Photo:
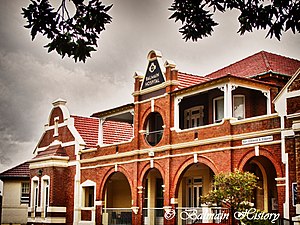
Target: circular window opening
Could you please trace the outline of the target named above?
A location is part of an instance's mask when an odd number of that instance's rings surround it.
[[[154,146],[158,144],[162,137],[163,133],[163,120],[160,114],[156,112],[152,112],[148,117],[148,118],[145,125],[146,125],[146,128],[145,139],[149,145]]]

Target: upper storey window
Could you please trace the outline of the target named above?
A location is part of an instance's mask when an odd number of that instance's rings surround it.
[[[214,99],[214,122],[221,122],[221,121],[224,117],[224,97],[219,97]]]
[[[245,117],[245,97],[242,95],[237,95],[233,96],[233,117],[239,119],[244,119]]]
[[[163,133],[163,120],[160,114],[156,112],[152,112],[148,117],[148,118],[146,121],[146,131],[145,138],[148,144],[152,146],[154,146],[158,144],[162,137]]]
[[[203,125],[203,110],[204,106],[197,106],[195,107],[194,107],[184,110],[184,129],[186,129],[194,127],[198,127],[202,125]]]

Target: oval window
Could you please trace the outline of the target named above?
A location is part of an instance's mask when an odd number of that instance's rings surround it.
[[[160,114],[156,112],[151,112],[153,113],[150,113],[147,120],[146,121],[145,127],[146,131],[145,135],[145,139],[149,145],[153,146],[157,145],[160,141],[162,137],[163,133],[163,120]]]

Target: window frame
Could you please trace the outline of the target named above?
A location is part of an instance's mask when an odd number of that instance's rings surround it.
[[[162,141],[164,130],[164,121],[162,116],[159,112],[155,111],[153,112],[151,112],[147,117],[144,124],[145,130],[145,134],[144,138],[147,144],[153,147],[160,143],[161,139]],[[153,143],[149,140],[152,138],[154,139]],[[162,125],[161,128],[159,122],[160,124],[160,121]],[[153,135],[153,137],[149,136],[152,135]]]
[[[202,105],[199,105],[195,106],[185,109],[183,113],[184,113],[184,129],[189,129],[191,128],[203,126],[204,114],[204,106]],[[195,126],[193,126],[192,120],[194,116],[197,120],[199,117],[199,125]],[[199,112],[198,114],[193,116],[192,112],[198,110],[199,110]],[[189,117],[188,119],[187,121],[187,117]],[[186,114],[189,113],[189,115]]]
[[[245,95],[237,94],[239,95],[233,95],[232,111],[232,115],[233,117],[238,119],[239,120],[244,119],[246,118],[245,103]],[[242,118],[238,118],[234,116],[235,99],[235,98],[242,98],[243,100],[243,116]]]
[[[214,123],[219,123],[224,119],[225,111],[225,101],[224,96],[220,96],[213,99],[213,119]],[[216,116],[216,102],[220,100],[223,100],[223,117],[222,119],[218,119],[217,121]]]
[[[21,191],[20,200],[20,204],[25,204],[29,205],[30,199],[30,182],[28,181],[22,181],[21,184]],[[28,192],[24,192],[24,189],[28,189]],[[23,187],[24,184],[28,185],[28,187]],[[26,200],[22,199],[24,198],[28,198]],[[28,196],[23,196],[23,195],[27,195]]]
[[[88,180],[86,181],[80,185],[81,187],[81,207],[84,208],[94,208],[96,205],[95,200],[96,202],[96,183],[90,180]],[[89,205],[91,204],[86,205],[86,195],[87,193],[85,192],[91,188],[93,188],[93,200],[90,202],[93,204]]]

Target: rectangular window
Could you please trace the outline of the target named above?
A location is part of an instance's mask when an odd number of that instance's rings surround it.
[[[197,179],[197,177],[195,178],[189,178],[187,185],[188,194],[187,192],[188,198],[188,206],[191,207],[200,207],[201,205],[202,187],[203,183],[203,179],[199,177]]]
[[[242,95],[237,95],[233,96],[233,117],[239,119],[244,119],[245,117],[245,97]]]
[[[33,197],[32,201],[33,200],[31,204],[32,204],[34,208],[34,212],[35,214],[38,207],[39,201],[38,197],[39,199],[39,192],[38,181],[33,181]]]
[[[224,97],[221,97],[214,99],[214,122],[221,122],[224,117]]]
[[[49,206],[49,180],[44,180],[44,216],[47,217],[47,210]]]
[[[195,107],[194,107],[184,110],[184,129],[186,129],[194,127],[198,127],[202,125],[203,125],[203,120],[204,114],[203,112],[204,106],[197,106]]]
[[[88,186],[90,187],[85,187],[83,188],[84,194],[84,207],[93,207],[94,205],[94,186]]]
[[[23,204],[29,204],[29,189],[30,187],[29,182],[22,182],[21,185],[21,196],[20,203]]]

